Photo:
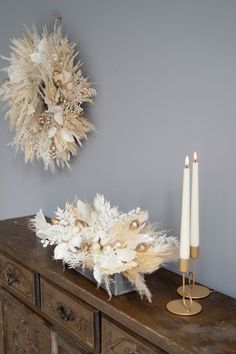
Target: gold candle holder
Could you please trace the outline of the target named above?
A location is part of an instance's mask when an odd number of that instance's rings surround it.
[[[189,316],[198,314],[202,310],[202,306],[197,302],[193,300],[191,296],[187,291],[185,282],[186,274],[189,270],[189,260],[180,259],[179,262],[179,269],[182,273],[182,286],[183,292],[182,299],[178,299],[170,301],[166,306],[167,310],[173,314],[184,316]]]
[[[185,290],[183,286],[182,286],[177,289],[177,293],[182,297],[185,292],[185,297],[188,298],[197,299],[201,299],[209,296],[211,292],[207,287],[201,285],[197,285],[196,282],[196,261],[199,257],[199,246],[197,247],[190,247],[190,257],[192,258],[193,262],[193,271],[188,273],[190,274],[188,276],[189,284],[185,286]]]

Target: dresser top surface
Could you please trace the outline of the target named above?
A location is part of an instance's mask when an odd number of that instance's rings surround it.
[[[115,320],[169,353],[213,353],[217,354],[236,353],[236,300],[220,293],[214,292],[207,298],[200,301],[203,308],[202,312],[195,316],[184,317],[173,315],[166,310],[166,304],[171,300],[179,298],[175,290],[181,283],[181,277],[165,269],[161,269],[151,275],[146,276],[147,283],[152,293],[152,303],[141,300],[138,294],[132,293],[113,298],[109,302],[107,292],[102,289],[97,289],[96,285],[74,271],[63,267],[61,262],[53,260],[53,247],[44,248],[33,232],[29,230],[28,225],[29,216],[27,217],[11,219],[0,221],[0,251],[6,254],[76,296],[98,309]]]

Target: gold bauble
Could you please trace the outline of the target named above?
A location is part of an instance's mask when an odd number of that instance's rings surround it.
[[[76,219],[75,224],[77,225],[75,226],[80,226],[80,228],[84,228],[89,226],[86,222],[80,219]]]
[[[136,247],[136,251],[139,252],[146,252],[148,250],[149,246],[145,243],[141,243]]]
[[[131,231],[138,229],[140,225],[140,223],[138,219],[136,219],[132,221],[129,226],[130,230],[133,230]]]
[[[88,245],[90,244],[84,243],[80,245],[80,250],[85,252],[89,250],[90,246]]]
[[[44,123],[44,118],[42,117],[39,118],[39,122],[42,126]]]
[[[91,249],[94,251],[100,250],[101,248],[100,244],[99,243],[95,243],[91,245]]]
[[[58,100],[59,105],[63,104],[64,100],[64,99],[61,95]]]
[[[51,151],[54,152],[56,151],[56,147],[54,143],[51,145]]]
[[[39,130],[40,133],[43,129],[40,125]]]
[[[122,243],[120,241],[117,241],[114,243],[114,247],[117,248],[122,248]]]
[[[54,225],[55,225],[59,224],[59,220],[56,218],[52,218],[51,220],[51,224]]]

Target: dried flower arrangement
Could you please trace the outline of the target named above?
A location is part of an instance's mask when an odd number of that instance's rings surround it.
[[[70,156],[78,154],[78,146],[82,146],[81,140],[87,137],[87,133],[94,127],[84,116],[82,106],[84,102],[91,102],[96,93],[87,79],[83,77],[80,67],[80,62],[75,60],[78,54],[75,50],[76,44],[68,41],[67,37],[62,37],[60,25],[55,24],[54,30],[50,33],[45,26],[40,36],[35,27],[30,30],[26,28],[26,34],[21,38],[12,40],[11,53],[9,58],[1,57],[9,62],[9,66],[1,70],[8,73],[8,78],[3,82],[0,94],[3,100],[8,102],[9,109],[6,115],[9,119],[11,128],[15,129],[15,134],[13,142],[17,150],[22,149],[25,155],[25,163],[31,162],[36,158],[43,161],[45,169],[49,168],[54,173],[56,165],[60,167],[69,166]]]
[[[94,200],[93,204],[88,203],[78,200],[73,204],[66,204],[64,210],[58,209],[54,217],[51,222],[47,222],[41,209],[34,218],[30,220],[30,227],[36,231],[36,235],[40,238],[44,247],[51,245],[56,245],[54,252],[54,259],[59,259],[72,268],[80,267],[92,270],[94,276],[99,286],[102,282],[111,298],[110,288],[111,276],[117,273],[124,275],[135,287],[141,296],[146,296],[149,301],[151,301],[151,294],[145,283],[144,276],[145,273],[151,273],[158,269],[160,265],[168,261],[175,260],[177,256],[178,243],[175,237],[166,235],[164,231],[155,231],[155,227],[148,222],[148,212],[138,208],[127,213],[123,213],[119,212],[118,208],[112,208],[109,202],[105,200],[102,195],[97,195]]]

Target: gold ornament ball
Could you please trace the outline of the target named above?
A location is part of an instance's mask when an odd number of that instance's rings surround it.
[[[129,226],[130,230],[135,230],[139,228],[140,224],[138,219],[136,219],[132,221]]]
[[[56,147],[55,144],[52,144],[51,147],[51,151],[54,152],[56,151]]]
[[[43,128],[40,126],[39,128],[39,132],[41,132]]]
[[[82,244],[81,243],[80,250],[85,252],[89,250],[90,246],[86,243]]]
[[[98,243],[94,243],[93,245],[92,243],[91,249],[94,251],[100,250],[101,248],[100,244]]]
[[[117,248],[122,248],[122,243],[120,241],[117,241],[114,243],[114,247]]]
[[[54,225],[58,225],[59,224],[59,220],[56,218],[52,218],[51,220],[51,224]]]
[[[81,231],[81,227],[76,225],[74,227],[74,232],[79,233]]]
[[[141,243],[136,247],[136,251],[139,252],[146,252],[149,247],[146,243]]]
[[[44,118],[42,117],[39,118],[39,122],[42,126],[44,123]]]
[[[84,221],[80,219],[77,219],[75,223],[77,225],[75,226],[79,226],[82,230],[82,228],[88,227],[88,224]]]
[[[60,105],[64,102],[64,98],[60,96],[58,100],[59,105]]]

